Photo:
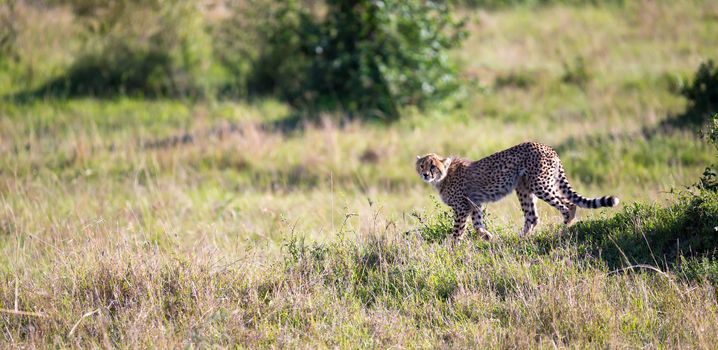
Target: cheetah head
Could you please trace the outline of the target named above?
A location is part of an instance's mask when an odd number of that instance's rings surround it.
[[[435,154],[431,153],[424,156],[417,156],[416,165],[416,171],[426,183],[437,184],[443,180],[446,177],[448,168],[451,163],[451,158],[447,158],[443,159]]]

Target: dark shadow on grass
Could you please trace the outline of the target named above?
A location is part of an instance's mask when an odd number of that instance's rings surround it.
[[[700,106],[692,105],[683,113],[670,116],[664,120],[651,130],[647,130],[652,134],[665,133],[678,129],[685,129],[698,131],[704,126],[711,116],[718,112],[718,109],[710,105]],[[716,105],[718,108],[718,101],[716,101]]]
[[[36,100],[78,98],[86,97],[101,98],[114,98],[122,96],[149,98],[174,97],[187,97],[201,95],[201,89],[193,85],[191,80],[173,73],[171,68],[171,59],[166,53],[155,51],[138,52],[127,49],[118,48],[109,58],[99,54],[89,54],[77,60],[64,75],[51,80],[36,89],[25,91],[6,97],[16,103],[27,103]]]
[[[330,108],[298,106],[292,106],[293,112],[281,119],[268,121],[261,124],[262,129],[269,132],[277,132],[286,136],[300,134],[304,132],[307,127],[320,127],[329,123],[335,127],[342,128],[348,124],[356,121],[366,124],[378,124],[386,126],[391,124],[399,120],[399,118],[385,118],[380,111],[371,111],[349,112],[340,108]]]
[[[92,98],[112,100],[121,97],[133,97],[150,100],[163,99],[176,99],[181,100],[201,98],[204,94],[198,90],[189,90],[181,92],[159,89],[148,91],[138,85],[123,85],[111,88],[101,88],[99,83],[84,84],[78,84],[76,80],[83,80],[74,76],[65,76],[53,80],[34,90],[22,92],[8,96],[0,96],[0,101],[16,104],[28,104],[40,101],[64,100],[74,98]],[[276,133],[280,133],[285,136],[300,135],[309,127],[320,127],[330,121],[335,126],[340,128],[353,121],[360,121],[364,123],[374,123],[387,125],[399,120],[382,118],[381,113],[374,111],[349,113],[341,109],[335,109],[311,107],[300,107],[290,104],[292,112],[283,118],[261,122],[259,126],[264,131]],[[197,135],[185,134],[167,138],[147,141],[145,145],[149,148],[164,148],[193,142]],[[273,96],[258,95],[247,98],[223,96],[219,100],[226,101],[251,101]],[[80,76],[86,76],[87,72],[82,72]]]
[[[269,121],[261,123],[261,129],[271,132],[277,132],[285,135],[290,135],[303,132],[308,125],[320,125],[317,117],[310,117],[303,113],[294,112],[283,118],[276,120]]]
[[[645,264],[658,265],[663,267],[680,262],[680,257],[715,257],[718,247],[718,235],[715,228],[718,223],[718,204],[714,195],[711,200],[703,196],[685,197],[679,203],[667,208],[661,208],[656,206],[632,204],[609,219],[590,220],[579,222],[568,230],[578,243],[585,244],[588,250],[592,250],[594,255],[598,255],[612,268],[618,268],[626,264]]]
[[[697,194],[687,193],[679,195],[676,203],[668,207],[636,203],[627,205],[612,217],[580,221],[566,229],[563,235],[539,235],[532,239],[532,243],[541,254],[549,254],[558,247],[568,247],[575,250],[586,259],[596,259],[604,263],[610,271],[620,271],[628,266],[649,265],[664,271],[669,270],[677,272],[680,277],[692,280],[706,280],[718,286],[718,205],[718,192],[702,192]],[[696,266],[706,271],[696,273]]]

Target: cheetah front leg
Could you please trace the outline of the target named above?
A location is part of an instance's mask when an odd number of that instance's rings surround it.
[[[493,236],[485,227],[482,220],[482,209],[476,205],[472,210],[472,218],[474,229],[478,232],[481,237],[485,239],[490,240]]]
[[[459,208],[454,208],[454,213],[455,215],[454,220],[453,233],[452,231],[453,239],[457,241],[461,239],[465,229],[467,219],[471,211],[467,208],[461,207],[457,207]]]

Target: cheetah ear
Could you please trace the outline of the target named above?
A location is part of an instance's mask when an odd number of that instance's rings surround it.
[[[446,159],[442,160],[442,163],[445,169],[448,169],[452,161],[452,158],[448,157]]]
[[[422,158],[420,157],[422,156],[417,155],[416,158],[417,160]]]

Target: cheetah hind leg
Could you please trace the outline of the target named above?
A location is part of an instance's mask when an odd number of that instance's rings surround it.
[[[567,207],[569,211],[565,221],[566,226],[571,225],[571,224],[576,217],[577,205],[567,201],[563,202]]]
[[[564,218],[564,223],[569,224],[572,219],[571,216],[570,209],[563,202],[559,196],[553,191],[539,190],[535,192],[536,196],[555,208],[561,213]]]

